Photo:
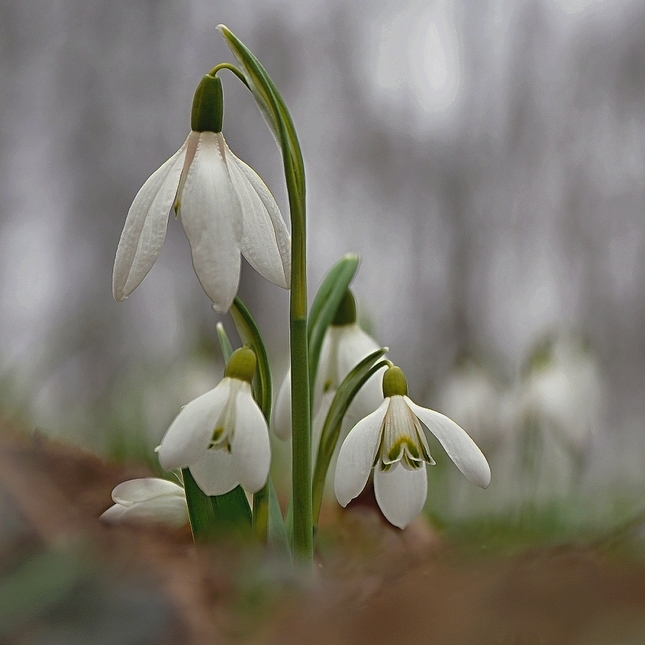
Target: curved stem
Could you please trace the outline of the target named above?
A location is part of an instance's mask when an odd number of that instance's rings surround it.
[[[209,76],[215,76],[221,69],[226,69],[234,73],[243,84],[248,88],[248,84],[243,74],[238,68],[233,65],[229,63],[220,63],[209,72]]]

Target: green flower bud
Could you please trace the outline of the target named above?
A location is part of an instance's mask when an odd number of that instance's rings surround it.
[[[254,351],[248,347],[243,347],[234,351],[229,360],[226,366],[225,373],[225,377],[234,378],[251,383],[255,372],[257,360]]]
[[[223,91],[221,81],[218,76],[206,75],[201,80],[195,92],[192,108],[191,119],[191,130],[198,132],[213,132],[218,133],[222,131],[223,111]]]
[[[342,326],[356,323],[356,307],[355,300],[351,292],[348,288],[337,310],[334,318],[331,324],[335,326]]]
[[[397,395],[403,396],[407,395],[408,391],[406,378],[402,370],[399,367],[393,366],[386,370],[383,379],[382,385],[384,398],[391,397]]]

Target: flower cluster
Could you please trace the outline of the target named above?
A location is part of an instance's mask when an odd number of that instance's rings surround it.
[[[269,477],[271,450],[267,420],[271,405],[270,370],[259,328],[236,298],[242,255],[266,280],[291,291],[291,367],[278,394],[273,424],[276,435],[287,440],[293,432],[293,496],[292,539],[284,538],[287,547],[310,561],[317,518],[312,518],[313,496],[319,501],[337,443],[341,442],[333,484],[338,502],[344,507],[365,488],[372,472],[376,499],[386,519],[403,529],[421,512],[427,496],[427,464],[434,465],[425,431],[433,433],[464,476],[483,489],[490,483],[490,468],[480,449],[459,425],[437,412],[415,405],[407,395],[407,383],[402,371],[388,360],[378,362],[386,350],[357,325],[355,300],[348,287],[358,264],[358,257],[330,273],[314,302],[321,306],[311,326],[307,320],[307,297],[304,164],[293,123],[284,102],[261,64],[231,32],[219,26],[242,69],[224,63],[202,78],[194,95],[190,131],[182,147],[147,180],[133,199],[117,249],[113,275],[113,296],[118,302],[126,299],[144,279],[161,253],[171,209],[180,219],[190,245],[193,267],[201,286],[219,313],[232,309],[238,331],[250,344],[233,352],[229,339],[219,334],[224,356],[230,356],[220,384],[181,408],[156,450],[162,468],[183,471],[187,489],[162,479],[142,479],[121,483],[112,493],[114,504],[100,517],[109,523],[150,518],[180,527],[190,519],[194,537],[210,533],[203,516],[222,508],[216,498],[241,487],[254,495],[253,529],[261,534],[264,518],[271,517],[275,530],[279,508],[268,511],[272,492]],[[258,175],[231,152],[222,134],[223,92],[218,72],[225,67],[233,71],[251,91],[281,148],[290,207],[293,242],[272,194]],[[247,497],[237,489],[225,504],[244,506],[248,518]],[[355,424],[343,441],[343,418]],[[308,463],[317,452],[313,481]],[[309,363],[316,372],[315,383],[309,384]]]

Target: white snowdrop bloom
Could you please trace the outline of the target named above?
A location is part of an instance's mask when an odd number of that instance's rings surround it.
[[[601,420],[604,390],[600,369],[593,355],[583,345],[581,340],[567,334],[557,339],[542,343],[533,353],[530,369],[525,378],[523,387],[521,413],[524,419],[533,419],[542,428],[550,432],[573,456],[584,456]]]
[[[204,290],[219,312],[228,310],[237,292],[240,272],[240,253],[266,279],[284,288],[290,287],[290,236],[275,200],[261,178],[247,165],[231,152],[221,132],[222,102],[221,82],[217,77],[206,75],[198,87],[193,104],[192,129],[182,147],[147,180],[137,194],[129,210],[117,250],[113,275],[113,296],[118,301],[124,301],[141,282],[153,266],[161,250],[165,237],[169,212],[173,206],[182,223],[190,245],[194,270]]]
[[[353,294],[348,290],[333,322],[328,328],[323,340],[314,390],[313,417],[313,444],[315,448],[327,413],[336,392],[344,379],[354,367],[370,354],[380,349],[380,345],[356,323],[356,310]],[[383,399],[382,390],[383,371],[379,371],[370,378],[358,392],[348,410],[347,415],[349,419],[360,419],[379,406]],[[279,439],[288,440],[291,436],[291,373],[289,369],[278,393],[273,418],[273,428]]]
[[[184,489],[175,483],[160,478],[141,478],[123,482],[115,487],[112,492],[113,505],[100,516],[101,520],[112,523],[133,522],[156,522],[179,528],[187,524],[189,519]]]
[[[488,487],[491,475],[488,463],[479,448],[462,428],[444,415],[417,405],[407,396],[407,383],[403,373],[398,367],[389,367],[383,378],[383,392],[385,399],[378,408],[354,426],[341,446],[335,474],[334,489],[339,503],[344,506],[361,493],[367,483],[370,473],[374,468],[374,487],[377,502],[387,521],[403,529],[422,511],[427,495],[427,481],[426,464],[434,464],[424,432],[424,426],[437,438],[459,470],[473,483],[483,488]]]
[[[202,491],[208,495],[222,495],[234,489],[238,484],[251,493],[256,492],[263,487],[268,478],[271,455],[267,424],[263,414],[252,396],[251,383],[256,361],[254,352],[246,347],[235,351],[228,362],[223,380],[212,390],[202,395],[185,406],[170,426],[157,450],[161,466],[168,470],[188,468]]]

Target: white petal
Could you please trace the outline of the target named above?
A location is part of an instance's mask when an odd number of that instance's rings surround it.
[[[120,522],[127,510],[127,507],[119,504],[115,504],[102,513],[99,519],[108,522],[112,523],[116,523]]]
[[[356,395],[348,409],[347,415],[351,418],[360,418],[366,415],[369,411],[374,409],[380,405],[384,399],[383,394],[382,383],[385,367],[369,378]]]
[[[343,331],[338,340],[339,346],[338,353],[339,375],[341,380],[363,359],[381,347],[371,336],[361,329],[357,323],[336,327]]]
[[[144,502],[134,504],[128,507],[117,505],[110,508],[100,516],[102,520],[110,522],[159,522],[170,526],[179,528],[188,523],[188,512],[185,497],[174,495],[166,495]]]
[[[330,381],[331,388],[337,389],[342,381],[357,364],[367,356],[380,348],[379,344],[356,324],[329,327],[322,346],[314,398],[314,412],[319,408],[326,379]],[[349,407],[348,414],[349,419],[361,419],[379,406],[383,400],[382,381],[385,367],[370,378],[359,391]]]
[[[318,410],[316,413],[312,423],[312,437],[311,441],[312,457],[312,463],[315,464],[316,459],[324,425],[328,413],[337,391],[330,390],[324,394]]]
[[[161,250],[165,237],[169,212],[173,204],[178,187],[179,179],[183,165],[187,142],[147,180],[137,194],[129,210],[117,250],[113,273],[113,294],[116,301],[123,301],[138,286],[153,266]]]
[[[219,449],[215,450],[211,449],[205,451],[197,462],[191,464],[190,471],[201,490],[208,495],[221,495],[231,491],[240,483],[234,465],[234,461],[231,453],[224,449]]]
[[[235,430],[231,447],[235,471],[243,488],[254,494],[264,486],[268,478],[271,456],[268,428],[263,414],[252,396],[250,385],[245,383],[247,387],[241,390],[237,397]]]
[[[272,428],[277,437],[284,441],[290,440],[292,432],[291,411],[291,370],[289,369],[286,374],[278,392],[272,418]]]
[[[397,463],[391,470],[383,471],[377,468],[374,475],[374,485],[376,500],[383,514],[390,523],[402,529],[406,527],[422,510],[427,496],[427,476],[425,464],[414,470],[409,470]]]
[[[129,506],[135,503],[144,502],[162,496],[176,495],[174,496],[184,497],[184,489],[176,483],[160,478],[141,478],[123,482],[117,485],[112,492],[112,498],[114,502],[125,506]]]
[[[241,249],[243,254],[253,268],[269,281],[284,288],[289,288],[291,268],[291,239],[284,221],[275,200],[266,185],[253,169],[233,154],[227,146],[226,151],[226,158],[232,181],[240,201],[243,221],[243,231]]]
[[[224,378],[217,387],[185,405],[167,431],[158,449],[159,463],[167,470],[185,467],[195,463],[207,449],[220,414],[228,398],[230,389],[230,379]]]
[[[378,409],[357,423],[350,431],[340,450],[337,463],[334,482],[335,493],[338,501],[343,507],[360,494],[366,484],[378,450],[383,422],[390,401],[386,398]]]
[[[336,390],[340,384],[338,380],[338,376],[337,372],[338,366],[337,354],[338,346],[338,335],[336,331],[338,327],[329,326],[323,338],[314,387],[313,408],[313,414],[315,415],[320,406],[323,395],[327,390],[331,389]]]
[[[490,483],[491,476],[489,464],[481,451],[471,438],[462,428],[449,418],[435,411],[416,405],[406,395],[405,399],[409,407],[439,441],[448,455],[463,474],[473,483],[483,488],[487,488]]]
[[[193,161],[188,169],[180,198],[179,212],[191,249],[194,270],[205,292],[213,302],[214,308],[223,313],[228,310],[237,292],[240,270],[240,248],[242,233],[242,218],[240,206],[224,158],[224,141],[220,133],[205,132],[200,134]]]

